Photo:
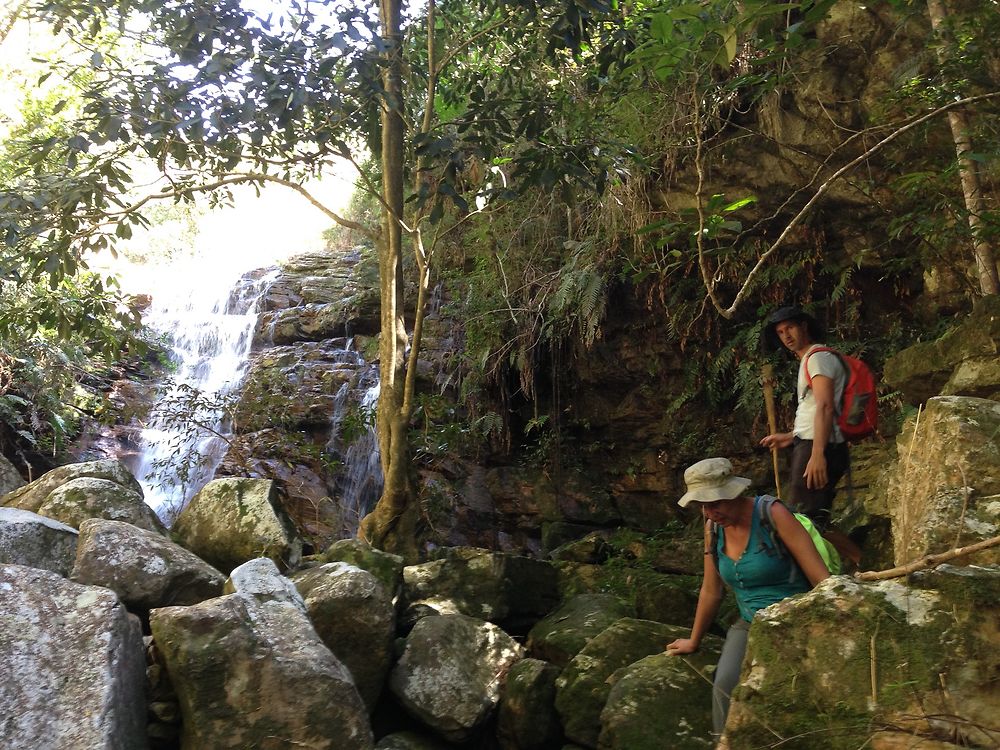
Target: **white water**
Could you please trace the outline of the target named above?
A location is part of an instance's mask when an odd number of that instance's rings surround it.
[[[341,439],[343,418],[348,408],[347,401],[348,387],[346,383],[337,396],[332,419],[331,438],[326,450],[341,458],[343,465],[343,470],[337,487],[345,525],[345,535],[352,536],[356,533],[359,522],[372,509],[382,493],[383,479],[378,441],[373,419],[346,447]],[[358,405],[360,413],[374,415],[380,390],[377,373],[375,382],[367,388]]]
[[[228,447],[229,426],[227,416],[221,404],[241,386],[247,372],[248,358],[258,315],[258,304],[279,272],[275,269],[252,283],[240,283],[241,274],[198,273],[194,267],[173,271],[178,277],[162,279],[150,308],[143,317],[147,326],[165,337],[176,370],[163,388],[140,437],[140,451],[130,467],[142,485],[147,503],[165,520],[174,516],[199,489],[211,480]],[[184,412],[186,419],[170,418]]]

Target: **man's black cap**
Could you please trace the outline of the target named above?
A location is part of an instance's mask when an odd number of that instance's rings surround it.
[[[765,351],[772,352],[784,349],[775,329],[779,323],[790,320],[804,323],[810,339],[814,342],[822,341],[824,337],[824,332],[817,320],[796,305],[780,307],[771,313],[762,332],[761,346]]]

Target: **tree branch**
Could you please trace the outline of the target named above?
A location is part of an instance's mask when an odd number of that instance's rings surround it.
[[[954,559],[985,550],[1000,545],[1000,535],[963,547],[957,548],[941,553],[928,555],[897,567],[882,571],[870,571],[854,574],[856,579],[866,581],[884,580],[900,577],[916,571],[936,566]]]
[[[821,185],[802,209],[792,218],[776,241],[762,254],[747,276],[729,308],[723,308],[712,293],[713,287],[710,283],[705,268],[701,268],[701,275],[714,307],[720,315],[727,319],[731,318],[749,292],[753,282],[767,262],[783,244],[793,229],[800,224],[807,214],[839,178],[859,165],[902,135],[921,124],[957,108],[1000,97],[999,91],[953,101],[930,112],[915,117],[836,171]]]
[[[211,192],[225,186],[261,182],[279,184],[298,192],[313,205],[338,224],[345,227],[359,232],[372,239],[377,239],[377,233],[368,227],[345,218],[330,209],[313,196],[305,187],[293,181],[263,173],[234,173],[213,182],[185,187],[181,186],[148,195],[119,211],[105,213],[109,217],[117,217],[129,215],[136,212],[144,205],[149,202],[199,193]]]

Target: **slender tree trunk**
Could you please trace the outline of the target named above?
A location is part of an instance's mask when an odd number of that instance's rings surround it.
[[[411,495],[408,468],[408,449],[406,435],[408,419],[403,409],[405,374],[404,360],[407,338],[405,327],[403,297],[402,246],[404,131],[401,65],[401,0],[380,0],[383,39],[385,44],[383,82],[385,92],[381,116],[382,141],[381,162],[383,177],[382,189],[384,202],[382,240],[379,244],[381,316],[381,331],[379,348],[381,388],[378,407],[377,426],[384,480],[383,493],[375,508],[362,522],[359,534],[376,546],[386,546],[387,539],[407,509]]]
[[[995,254],[992,245],[983,238],[981,218],[986,209],[977,162],[969,157],[973,152],[968,118],[964,111],[953,110],[948,113],[949,123],[955,145],[960,171],[963,193],[968,214],[968,220],[973,240],[973,250],[976,260],[981,291],[985,295],[1000,294],[1000,280],[998,274]],[[948,14],[943,0],[926,0],[930,19],[934,32],[942,36],[945,32],[943,26]]]

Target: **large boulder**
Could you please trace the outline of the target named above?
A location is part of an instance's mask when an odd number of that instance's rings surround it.
[[[1000,297],[993,295],[978,298],[970,315],[964,322],[935,341],[919,343],[892,356],[885,363],[883,378],[888,384],[899,390],[910,403],[922,403],[937,395],[961,395],[996,399],[1000,398]]]
[[[77,582],[111,588],[130,609],[144,613],[157,607],[189,605],[221,595],[226,576],[189,551],[158,534],[122,522],[88,518],[81,526],[79,542],[71,578]]]
[[[527,650],[534,657],[563,667],[595,637],[620,619],[634,616],[634,608],[612,594],[593,593],[574,596],[537,623],[528,633]]]
[[[625,668],[644,657],[663,652],[666,644],[679,637],[687,637],[689,630],[654,622],[624,617],[592,639],[569,663],[556,681],[556,708],[561,718],[567,738],[585,747],[597,749],[601,728],[601,713],[608,698],[616,671]],[[714,649],[714,637],[705,637],[705,649]],[[704,709],[706,713],[710,712],[710,703],[706,702]]]
[[[513,665],[508,673],[501,699],[498,716],[497,733],[501,748],[508,750],[543,750],[557,746],[562,737],[562,727],[555,709],[555,683],[560,671],[559,667],[534,658],[525,658]]]
[[[292,580],[304,600],[307,612],[318,634],[326,645],[351,673],[360,694],[371,712],[382,691],[384,680],[390,666],[395,628],[395,611],[391,598],[379,580],[369,572],[342,562],[326,564],[295,575]]]
[[[599,750],[659,750],[664,747],[673,750],[711,749],[715,744],[711,734],[712,671],[720,655],[720,640],[711,636],[696,653],[683,657],[672,656],[662,652],[648,656],[614,673],[609,680],[612,686],[600,715],[601,727],[598,743]],[[676,628],[677,637],[686,637],[689,629]]]
[[[937,397],[931,399],[919,417],[910,420],[898,439],[899,460],[889,474],[887,497],[897,564],[996,536],[1000,529],[1000,402],[968,397]],[[977,555],[976,562],[1000,562],[1000,546]]]
[[[345,562],[367,571],[375,576],[382,584],[387,592],[393,597],[398,593],[402,583],[404,562],[402,557],[373,547],[360,539],[340,539],[333,543],[322,553],[316,556],[316,561],[322,563]]]
[[[5,506],[27,510],[55,519],[75,528],[88,518],[102,518],[121,521],[164,534],[165,529],[153,510],[143,502],[142,488],[121,461],[101,460],[67,465],[50,471],[38,479],[5,496],[1,502]]]
[[[49,570],[63,576],[69,576],[75,558],[78,538],[77,530],[65,524],[31,512],[14,508],[0,508],[0,563],[18,565]]]
[[[113,592],[103,588],[79,585],[49,571],[13,565],[0,565],[0,662],[3,666],[0,694],[0,748],[46,748],[52,750],[140,750],[147,747],[144,694],[145,662],[139,621],[128,614]]]
[[[492,714],[499,701],[502,687],[508,671],[523,655],[522,647],[494,624],[463,615],[427,616],[418,621],[407,638],[403,654],[392,670],[389,681],[391,691],[408,712],[449,741],[459,743],[470,739]]]
[[[183,719],[182,750],[287,747],[324,748],[328,750],[370,750],[374,745],[365,706],[348,671],[321,641],[306,614],[305,605],[291,581],[281,576],[272,560],[257,559],[235,569],[226,589],[234,593],[187,607],[171,607],[153,610],[150,619],[153,635],[179,699]]]
[[[302,542],[297,536],[292,524],[280,507],[274,482],[262,479],[221,478],[208,483],[181,512],[172,530],[179,543],[219,570],[227,573],[247,561],[262,557],[270,558],[282,569],[294,568],[301,558]]]
[[[830,578],[805,595],[789,599],[762,610],[753,623],[741,681],[735,690],[726,731],[731,750],[759,747],[777,742],[789,747],[857,748],[868,744],[874,726],[911,734],[910,747],[924,747],[923,741],[949,737],[962,747],[998,747],[1000,739],[996,718],[1000,711],[1000,689],[996,677],[1000,670],[1000,567],[943,567],[913,575],[908,583],[892,580],[864,583],[841,576]],[[884,736],[878,746],[893,747]]]
[[[45,473],[36,480],[9,493],[2,498],[2,504],[9,507],[16,507],[36,512],[53,490],[71,480],[83,477],[90,477],[108,480],[142,494],[141,486],[123,463],[116,460],[106,459],[64,465]]]
[[[474,548],[462,547],[446,549],[440,558],[426,563],[405,567],[403,573],[403,598],[407,606],[418,605],[449,613],[454,612],[500,624],[507,630],[516,632],[532,624],[551,610],[559,602],[558,575],[551,563],[526,557]]]

